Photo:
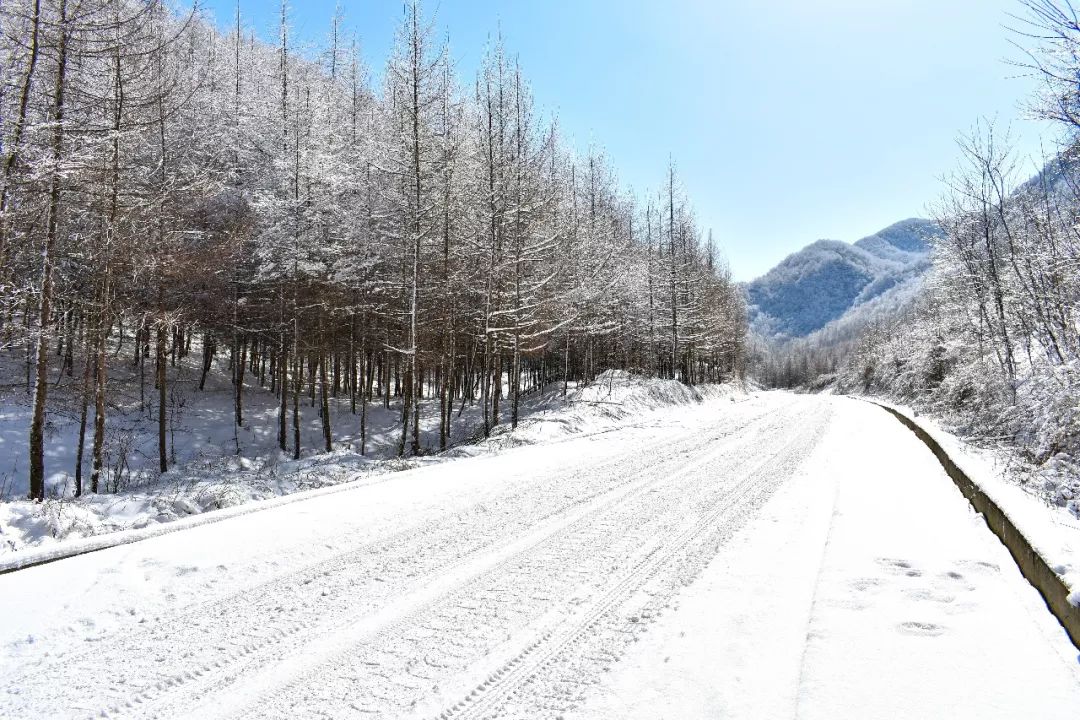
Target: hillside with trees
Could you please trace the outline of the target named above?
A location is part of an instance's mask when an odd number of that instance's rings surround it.
[[[820,240],[789,256],[763,276],[746,285],[751,328],[763,338],[778,343],[812,334],[849,313],[858,313],[862,307],[901,286],[915,288],[929,266],[929,242],[940,230],[933,221],[912,218],[896,223],[881,231],[851,244],[832,240]]]
[[[705,241],[673,166],[658,169],[656,192],[631,195],[598,148],[579,155],[534,102],[525,73],[500,40],[491,43],[477,77],[458,77],[447,45],[416,2],[409,4],[381,84],[373,88],[355,39],[337,16],[317,52],[298,49],[283,2],[277,42],[265,43],[247,29],[239,12],[227,29],[154,0],[15,0],[2,4],[0,104],[3,142],[0,184],[0,353],[5,403],[31,407],[27,448],[4,474],[26,479],[31,498],[117,489],[127,459],[120,429],[135,416],[155,424],[157,472],[174,466],[173,421],[219,373],[233,389],[223,428],[275,436],[278,451],[292,457],[333,450],[330,399],[348,398],[359,452],[365,449],[369,407],[397,412],[397,454],[407,456],[446,449],[463,406],[480,408],[484,436],[504,417],[516,426],[523,396],[552,383],[588,382],[610,367],[692,384],[727,380],[742,372],[744,303],[710,239]],[[77,450],[70,468],[50,463],[53,420],[77,422]],[[269,426],[253,427],[246,401],[255,390],[275,397],[276,417]],[[438,440],[425,445],[419,429],[421,412],[437,414]],[[322,436],[314,448],[300,439],[306,415],[320,418]],[[194,378],[181,375],[186,364],[198,368]]]
[[[1032,176],[1030,159],[1016,154],[1007,131],[986,120],[960,138],[961,164],[946,180],[947,192],[933,207],[943,233],[930,238],[930,267],[918,293],[866,317],[835,325],[768,356],[759,351],[758,374],[769,384],[869,394],[904,402],[941,418],[972,441],[1003,446],[1017,458],[1022,481],[1052,502],[1080,513],[1080,339],[1078,320],[1080,292],[1080,91],[1074,79],[1080,74],[1080,20],[1066,1],[1026,0],[1017,36],[1031,50],[1026,69],[1041,80],[1042,91],[1029,102],[1033,115],[1053,122],[1060,130],[1060,150]]]

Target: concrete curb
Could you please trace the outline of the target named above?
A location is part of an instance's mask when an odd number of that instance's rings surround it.
[[[1062,579],[1054,572],[1020,532],[1000,507],[980,489],[976,483],[960,469],[936,440],[912,419],[895,409],[871,400],[866,400],[890,413],[915,434],[931,451],[964,496],[983,517],[987,525],[1005,546],[1028,582],[1039,592],[1051,613],[1056,617],[1065,630],[1073,644],[1080,650],[1080,608],[1072,606],[1068,601],[1069,590]]]

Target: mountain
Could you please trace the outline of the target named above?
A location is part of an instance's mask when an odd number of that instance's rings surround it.
[[[852,244],[831,240],[820,240],[789,256],[763,276],[745,285],[752,329],[764,337],[780,340],[806,336],[856,309],[884,296],[903,297],[917,285],[930,265],[928,240],[941,232],[936,223],[922,219],[907,219]]]

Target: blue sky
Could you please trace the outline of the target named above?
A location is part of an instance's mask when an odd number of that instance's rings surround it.
[[[854,241],[903,218],[922,215],[942,190],[940,178],[957,164],[956,136],[984,116],[1011,128],[1020,152],[1038,156],[1041,134],[1050,145],[1050,129],[1025,117],[1023,105],[1036,84],[1006,60],[1020,58],[1007,27],[1019,24],[1008,15],[1022,10],[1018,0],[550,0],[527,2],[483,0],[433,0],[424,7],[449,38],[461,81],[470,84],[489,38],[500,26],[509,51],[518,54],[539,106],[558,115],[563,132],[582,150],[595,141],[610,156],[623,184],[642,193],[660,184],[669,155],[673,156],[703,229],[712,228],[738,280],[750,280],[807,243],[820,238]],[[294,0],[290,13],[299,38],[318,43],[325,35],[336,4],[340,4],[348,25],[361,39],[365,59],[377,77],[384,65],[403,7],[401,0]],[[245,24],[272,38],[278,13],[274,0],[239,0]],[[223,22],[229,22],[236,0],[206,0],[203,4]]]

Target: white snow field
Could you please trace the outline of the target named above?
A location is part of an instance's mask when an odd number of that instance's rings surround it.
[[[660,410],[611,432],[571,437],[388,475],[339,491],[0,576],[0,718],[827,718],[1071,718],[1080,709],[1080,663],[1075,649],[999,544],[916,437],[878,407],[844,398],[760,392],[744,402],[721,399]]]

